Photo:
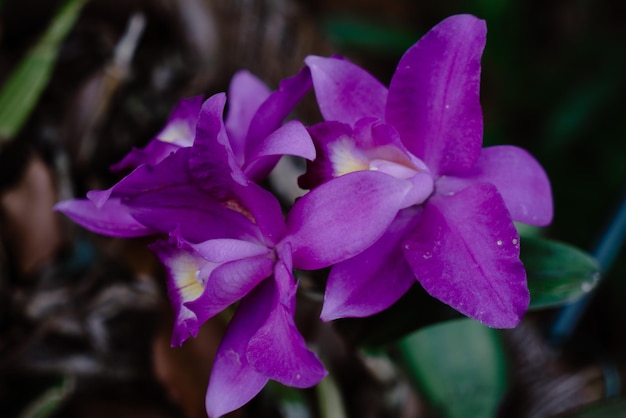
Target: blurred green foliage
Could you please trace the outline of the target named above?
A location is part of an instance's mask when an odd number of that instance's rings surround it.
[[[503,346],[497,331],[470,319],[463,318],[431,326],[416,332],[401,340],[398,344],[402,359],[406,365],[408,374],[416,383],[439,418],[461,418],[490,417],[494,416],[507,387],[507,365]]]
[[[2,86],[0,93],[0,143],[13,138],[20,130],[37,104],[41,95],[49,80],[58,56],[62,42],[73,27],[86,0],[66,0],[52,19],[48,27],[36,44],[27,53]]]
[[[530,309],[546,308],[558,306],[575,301],[594,290],[600,279],[600,268],[596,260],[584,252],[574,247],[558,242],[532,237],[523,237],[521,248],[521,258],[526,268],[528,279],[528,284],[531,296]]]

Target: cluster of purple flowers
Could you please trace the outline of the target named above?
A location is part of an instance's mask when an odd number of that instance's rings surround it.
[[[220,345],[212,371],[206,398],[208,415],[215,418],[246,404],[271,379],[293,387],[311,387],[327,374],[317,356],[308,349],[294,322],[296,284],[293,269],[312,270],[330,267],[321,316],[322,320],[367,316],[382,311],[398,300],[417,280],[427,292],[466,315],[492,327],[515,327],[528,307],[529,297],[524,268],[519,258],[520,240],[513,221],[546,226],[552,219],[552,204],[549,180],[540,166],[526,151],[510,145],[481,149],[483,125],[479,95],[480,61],[486,38],[486,23],[472,16],[459,14],[442,21],[404,54],[388,88],[349,60],[309,56],[303,69],[272,92],[259,80],[245,70],[234,75],[228,93],[183,100],[173,112],[166,126],[144,149],[134,150],[114,168],[134,170],[109,190],[88,192],[88,198],[61,202],[56,208],[87,229],[113,237],[163,236],[150,247],[169,271],[168,289],[175,316],[172,345],[180,345],[207,320],[238,301],[237,310]],[[307,172],[299,179],[301,187],[311,190],[292,205],[285,216],[275,196],[259,185],[284,154],[307,159]],[[306,128],[299,120],[283,123],[298,101],[312,88],[325,121]]]

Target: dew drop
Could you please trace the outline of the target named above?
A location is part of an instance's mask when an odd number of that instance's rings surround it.
[[[445,107],[445,109],[450,109],[450,105],[448,104],[446,104]]]
[[[593,284],[588,282],[583,282],[581,285],[581,290],[586,293],[590,292],[593,288]]]
[[[296,374],[296,380],[300,380],[301,378],[301,374],[297,373],[299,374]]]
[[[502,246],[503,242],[500,240],[498,240],[497,243],[498,246]]]
[[[516,245],[518,244],[518,240],[517,239],[513,239],[512,242],[515,246]]]
[[[426,252],[422,255],[424,259],[430,259],[432,256],[433,255],[429,252]]]

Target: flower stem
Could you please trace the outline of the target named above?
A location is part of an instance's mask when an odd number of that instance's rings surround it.
[[[626,195],[625,193],[622,203],[592,254],[597,260],[601,270],[604,275],[609,271],[614,261],[626,239]],[[594,293],[592,293],[562,308],[552,326],[550,333],[550,340],[555,346],[560,346],[570,338],[578,324],[588,305]]]
[[[621,204],[598,244],[593,253],[600,267],[601,272],[605,275],[611,268],[626,239],[626,192]],[[549,341],[556,347],[561,347],[571,337],[591,300],[594,293],[590,293],[577,301],[562,308],[551,327],[549,337]],[[614,363],[605,358],[600,361],[604,376],[605,392],[605,398],[618,396],[621,390],[621,382],[620,375]]]

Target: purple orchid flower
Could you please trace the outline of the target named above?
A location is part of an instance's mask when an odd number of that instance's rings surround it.
[[[291,155],[298,145],[302,146],[308,136],[304,134],[302,125],[295,120],[281,127],[284,119],[310,87],[310,80],[306,71],[282,82],[279,90],[272,93],[262,81],[246,70],[239,70],[232,78],[228,91],[229,108],[225,123],[228,139],[233,153],[233,157],[251,179],[258,181],[262,181],[276,163],[281,154]],[[133,169],[144,163],[155,164],[180,148],[192,146],[203,100],[201,96],[181,100],[172,112],[164,128],[142,149],[133,148],[128,155],[112,167],[114,171]],[[302,156],[296,151],[295,155]]]
[[[313,158],[314,149],[306,130],[295,124],[281,132],[272,129],[295,99],[283,93],[267,98],[250,123],[261,145],[240,147],[237,153],[223,116],[226,98],[223,94],[212,96],[202,105],[193,146],[180,148],[155,164],[143,163],[109,190],[88,193],[90,200],[76,200],[60,203],[57,208],[88,229],[107,235],[123,237],[167,233],[169,240],[159,241],[151,246],[168,270],[168,291],[175,315],[172,345],[180,345],[190,336],[195,336],[205,321],[240,300],[239,307],[218,350],[207,394],[207,410],[210,416],[220,416],[245,404],[271,379],[296,387],[308,387],[318,382],[326,373],[316,356],[308,350],[293,321],[297,284],[291,270],[324,268],[354,256],[377,240],[394,218],[392,208],[404,201],[411,185],[380,173],[370,172],[363,176],[340,178],[319,187],[296,202],[285,220],[277,199],[250,178],[267,170],[283,150]],[[377,219],[366,228],[358,229],[372,214]],[[310,87],[307,73],[303,71],[303,93]],[[354,191],[349,198],[341,198],[347,189]],[[377,199],[384,189],[388,198]]]
[[[119,162],[113,165],[111,169],[117,171],[134,169],[144,163],[155,164],[161,161],[170,154],[182,147],[190,147],[193,143],[195,135],[196,126],[203,100],[202,95],[181,100],[177,105],[176,105],[164,127],[143,149],[134,148]]]
[[[519,257],[520,240],[512,220],[541,226],[550,223],[553,214],[550,185],[544,170],[525,150],[512,146],[497,146],[481,149],[483,126],[479,97],[480,61],[486,38],[485,22],[469,15],[457,15],[442,21],[404,54],[391,81],[389,90],[367,72],[346,60],[311,56],[305,60],[310,70],[319,107],[326,122],[309,128],[319,154],[300,181],[304,187],[314,187],[336,178],[364,175],[374,170],[413,185],[402,204],[393,209],[395,218],[381,239],[361,254],[332,268],[327,284],[321,319],[368,316],[387,308],[401,297],[417,279],[427,292],[466,315],[492,327],[512,327],[518,324],[529,303],[525,271]]]
[[[176,316],[172,343],[178,345],[191,335],[195,336],[203,322],[240,300],[237,311],[217,352],[207,392],[206,406],[209,417],[218,417],[243,405],[259,392],[270,379],[299,388],[309,387],[319,382],[326,373],[318,358],[309,351],[294,322],[296,283],[292,269],[320,269],[350,258],[372,244],[383,232],[392,219],[390,208],[404,199],[411,185],[396,183],[392,178],[380,180],[381,173],[368,173],[368,176],[343,178],[320,186],[297,201],[284,220],[277,200],[268,192],[251,182],[245,187],[236,187],[240,196],[229,195],[229,202],[237,202],[236,210],[245,214],[238,226],[243,233],[238,238],[215,238],[194,244],[184,240],[177,231],[171,232],[169,241],[160,241],[150,246],[168,269],[168,290]],[[347,235],[344,228],[365,223],[372,214],[377,218],[370,226]],[[351,199],[338,199],[347,189],[355,191]],[[383,187],[389,195],[387,200],[376,199]],[[205,229],[222,228],[217,225],[201,225]],[[248,207],[243,202],[255,201],[256,205]],[[356,201],[367,205],[356,206]]]
[[[283,125],[283,121],[312,85],[307,69],[295,76],[282,81],[278,90],[271,93],[259,79],[246,71],[235,73],[229,89],[229,110],[225,122],[221,120],[224,109],[224,103],[215,108],[215,103],[223,100],[223,94],[219,94],[220,99],[208,100],[202,106],[199,97],[184,100],[176,107],[163,130],[142,150],[133,149],[124,159],[113,167],[118,170],[136,167],[131,173],[110,189],[89,191],[86,199],[77,199],[61,202],[55,207],[80,225],[96,233],[123,238],[168,233],[173,229],[172,222],[183,220],[183,233],[197,236],[191,237],[193,241],[207,239],[193,226],[225,215],[222,207],[218,206],[207,213],[201,213],[179,197],[178,188],[189,188],[192,183],[188,165],[189,156],[183,152],[177,156],[173,156],[177,152],[190,147],[198,136],[213,135],[213,112],[220,112],[220,125],[223,129],[217,138],[227,150],[227,156],[222,162],[208,154],[202,163],[216,170],[226,170],[236,177],[241,185],[250,180],[258,182],[264,179],[282,155],[293,155],[308,159],[315,158],[315,152],[309,135],[300,121],[292,121]],[[130,214],[127,203],[139,196],[147,204],[159,204],[161,212],[167,207],[172,221],[163,223],[159,217],[151,221],[150,207],[145,207],[143,224]],[[147,201],[155,190],[160,197],[167,192],[171,194],[167,204]],[[197,199],[205,199],[199,191]]]

